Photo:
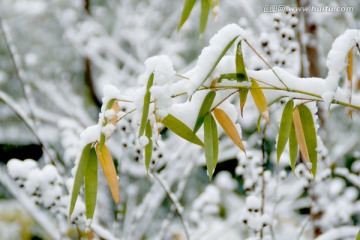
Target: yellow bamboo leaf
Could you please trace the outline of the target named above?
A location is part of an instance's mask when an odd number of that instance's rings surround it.
[[[117,122],[117,114],[118,114],[120,110],[119,105],[117,101],[114,101],[113,105],[112,106],[113,111],[114,109],[115,115],[114,114],[113,118],[107,120],[113,125],[116,126]]]
[[[268,107],[265,97],[262,90],[261,91],[260,87],[256,81],[252,79],[252,84],[250,88],[250,92],[253,98],[254,102],[258,109],[261,115],[266,121],[267,124],[271,123],[270,122]]]
[[[101,145],[97,144],[96,145],[96,152],[102,168],[109,187],[114,200],[115,204],[118,204],[120,199],[118,181],[115,166],[111,155],[106,145],[99,146]]]
[[[349,104],[351,104],[352,100],[352,94],[353,76],[353,49],[351,48],[348,53],[348,57],[347,74],[348,83],[349,97]],[[348,114],[351,119],[352,117],[352,110],[353,109],[349,108]]]
[[[230,138],[242,151],[246,153],[246,151],[241,138],[235,125],[231,120],[227,114],[221,109],[215,107],[214,112],[215,117],[225,132]]]
[[[299,111],[297,107],[296,107],[293,114],[293,118],[295,130],[297,141],[299,145],[300,152],[301,152],[306,161],[306,162],[310,163],[311,162],[310,159],[307,146],[306,143],[304,132]]]

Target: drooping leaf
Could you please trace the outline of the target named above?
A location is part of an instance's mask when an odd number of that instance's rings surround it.
[[[117,175],[114,163],[110,153],[105,144],[101,148],[99,144],[96,144],[96,148],[95,146],[97,156],[100,162],[105,177],[114,200],[115,204],[118,204],[120,199],[118,182]]]
[[[141,136],[143,135],[145,130],[146,124],[148,117],[150,102],[151,97],[150,88],[152,87],[154,78],[154,73],[152,73],[149,78],[147,83],[146,92],[144,96],[143,107],[142,117],[141,119],[139,131],[139,136]]]
[[[306,143],[308,150],[310,160],[312,164],[312,172],[314,176],[316,176],[317,164],[317,138],[313,116],[309,108],[304,105],[301,105],[297,108],[299,108],[299,112],[301,117],[301,122],[303,127]]]
[[[195,133],[198,131],[202,124],[203,124],[205,115],[209,112],[216,95],[216,92],[214,91],[210,91],[205,97],[203,102],[200,108],[195,125],[193,131]]]
[[[271,123],[270,122],[268,107],[265,97],[262,90],[260,88],[258,84],[255,80],[252,80],[252,84],[250,88],[250,92],[253,98],[254,102],[258,109],[262,117],[266,120],[267,124]]]
[[[236,127],[229,117],[222,109],[216,108],[213,110],[215,117],[225,132],[236,145],[245,153],[246,153],[246,151],[241,138]]]
[[[351,48],[348,53],[348,57],[347,74],[348,83],[349,97],[349,103],[350,105],[352,101],[352,97],[353,73],[353,48]],[[348,113],[349,117],[352,118],[352,110],[353,109],[349,108]]]
[[[205,145],[188,126],[172,115],[170,114],[168,114],[162,121],[162,122],[166,127],[179,136],[184,139],[190,142],[198,145],[203,147]]]
[[[152,134],[152,128],[151,130],[150,120],[148,120],[146,126],[145,135],[148,139],[149,142],[148,143],[145,147],[145,162],[146,170],[148,171],[150,164],[152,155],[153,145],[152,138],[151,140]]]
[[[284,108],[281,120],[280,125],[277,143],[277,162],[279,163],[281,155],[285,147],[289,137],[291,129],[292,123],[292,119],[294,104],[294,100],[289,100],[291,101],[288,101]]]
[[[240,104],[240,108],[241,116],[243,116],[243,111],[247,98],[247,94],[248,96],[249,89],[242,88],[244,89],[240,89],[239,92]]]
[[[207,23],[210,10],[211,6],[211,0],[201,0],[201,6],[200,23],[200,34],[202,35],[205,31]]]
[[[356,240],[360,240],[360,229],[357,235]]]
[[[241,46],[241,42],[243,41],[239,41],[238,46],[237,44],[236,55],[235,59],[236,65],[237,81],[240,82],[245,80],[248,81],[248,77],[246,71],[244,61]]]
[[[296,136],[297,141],[299,145],[299,148],[301,153],[307,162],[310,162],[310,160],[308,151],[305,138],[304,133],[303,127],[301,122],[301,118],[298,107],[297,106],[294,110],[293,117],[294,125]]]
[[[210,181],[211,179],[214,171],[217,164],[218,156],[218,137],[217,126],[215,120],[211,114],[212,113],[208,113],[205,115],[204,122],[204,135],[205,153],[206,159],[207,173],[209,177]]]
[[[293,170],[295,170],[296,160],[297,160],[298,148],[298,144],[296,136],[294,123],[292,120],[290,133],[289,138],[289,144],[290,160],[291,166]]]
[[[178,31],[179,31],[188,18],[196,2],[196,0],[185,0],[182,13],[178,26]]]
[[[96,203],[97,196],[98,176],[98,165],[97,156],[95,150],[96,149],[91,148],[88,162],[87,167],[85,171],[84,182],[85,182],[84,187],[85,185],[85,194],[86,214],[86,218],[88,219],[92,219],[94,214]]]
[[[74,209],[80,190],[84,177],[85,171],[87,167],[90,152],[91,148],[91,144],[87,144],[82,151],[81,157],[80,158],[75,176],[72,192],[70,206],[69,211],[69,215],[70,217]]]

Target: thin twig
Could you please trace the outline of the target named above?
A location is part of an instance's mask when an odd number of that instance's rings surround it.
[[[184,229],[185,234],[187,239],[190,240],[190,237],[186,222],[183,216],[183,212],[181,208],[180,210],[179,202],[173,197],[173,195],[161,178],[157,173],[153,173],[154,178],[156,179],[166,193],[169,198],[173,204],[178,215],[180,219]]]
[[[25,79],[23,79],[21,72],[25,73],[22,66],[19,66],[20,62],[15,61],[16,50],[15,46],[11,44],[11,36],[8,35],[7,31],[5,31],[5,26],[3,21],[0,15],[0,31],[3,36],[6,48],[10,54],[10,57],[14,67],[16,76],[20,83],[22,92],[23,92],[24,96],[29,108],[30,117],[33,121],[35,126],[35,115],[33,111],[32,107],[30,103],[30,99],[27,93],[25,85],[26,85]]]
[[[288,91],[289,89],[282,79],[281,79],[271,66],[256,50],[245,38],[244,40],[257,56],[267,65],[276,76],[279,80],[285,87]]]
[[[0,100],[2,101],[13,110],[16,115],[21,119],[34,135],[43,150],[43,151],[49,158],[52,163],[56,166],[60,173],[61,174],[65,173],[65,170],[61,163],[56,159],[54,158],[47,148],[47,147],[44,141],[43,141],[33,125],[23,113],[26,111],[21,111],[20,107],[18,105],[14,105],[14,103],[9,96],[8,96],[4,93],[0,91]]]

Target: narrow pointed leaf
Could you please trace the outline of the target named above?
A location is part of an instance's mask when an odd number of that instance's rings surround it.
[[[294,128],[295,128],[296,138],[299,145],[300,152],[307,162],[310,162],[310,159],[308,151],[304,134],[303,126],[302,125],[301,118],[298,107],[296,107],[293,114]]]
[[[360,229],[357,235],[356,240],[360,240]]]
[[[74,183],[72,191],[70,206],[69,211],[69,215],[70,217],[73,211],[79,194],[83,179],[84,179],[85,170],[86,170],[89,158],[89,156],[91,148],[91,144],[87,144],[82,151],[82,152],[78,165],[74,181]]]
[[[110,153],[105,144],[101,148],[98,143],[96,146],[96,153],[99,160],[109,187],[114,200],[115,204],[118,204],[120,199],[118,182],[117,175],[114,163]]]
[[[266,120],[267,124],[271,123],[270,122],[269,113],[267,103],[264,95],[258,84],[255,80],[252,80],[252,84],[250,88],[250,92],[253,98],[254,102],[258,109],[262,117]]]
[[[246,151],[241,138],[235,125],[231,120],[227,114],[221,109],[217,108],[215,108],[213,112],[214,112],[215,117],[225,132],[236,145],[245,153],[246,153]]]
[[[205,115],[204,122],[204,135],[205,153],[206,159],[207,173],[209,177],[210,181],[211,179],[217,164],[218,156],[218,137],[217,126],[215,120],[211,114],[212,113],[208,113]]]
[[[247,98],[247,94],[248,96],[249,89],[247,89],[243,88],[245,89],[240,89],[239,92],[240,104],[240,108],[241,116],[243,116],[243,111]]]
[[[85,194],[86,214],[86,218],[88,219],[92,219],[94,214],[96,203],[97,196],[98,176],[98,165],[97,156],[96,154],[95,149],[91,148],[88,162],[87,167],[85,171],[84,183],[85,189]]]
[[[178,26],[178,31],[179,31],[188,18],[195,4],[196,0],[185,0],[182,13]]]
[[[296,136],[294,122],[292,121],[290,133],[289,138],[289,144],[290,160],[291,166],[294,171],[295,169],[295,168],[298,152],[298,144]]]
[[[281,155],[285,147],[289,137],[291,129],[292,123],[292,119],[294,104],[294,100],[289,100],[291,101],[288,101],[284,108],[281,120],[280,125],[277,143],[277,162],[279,163]]]
[[[244,61],[241,46],[242,46],[241,43],[243,41],[239,41],[238,45],[237,46],[235,59],[236,65],[237,81],[240,82],[245,80],[248,81],[248,75],[247,77]]]
[[[203,102],[200,108],[195,125],[193,131],[195,133],[198,131],[202,124],[203,124],[205,115],[209,112],[216,95],[216,92],[214,91],[210,91],[205,97]]]
[[[152,131],[150,123],[150,119],[149,121],[148,119],[145,132],[145,136],[147,137],[149,142],[148,143],[145,147],[145,162],[146,170],[148,171],[150,164],[152,155],[153,143],[151,138],[152,136]]]
[[[201,6],[200,23],[200,34],[202,35],[205,31],[207,25],[208,19],[209,14],[211,6],[211,0],[201,0]]]
[[[139,136],[141,136],[143,135],[145,130],[146,124],[148,117],[150,102],[151,96],[150,89],[152,86],[153,85],[154,73],[152,73],[149,78],[148,81],[146,91],[144,98],[143,107],[142,117],[139,130]]]
[[[166,127],[179,136],[184,139],[190,142],[198,145],[203,147],[205,145],[188,126],[175,117],[173,115],[169,114],[162,120],[162,122]]]
[[[348,56],[347,74],[348,83],[349,99],[349,103],[350,105],[352,101],[352,97],[353,73],[353,51],[352,47],[349,51]],[[348,113],[349,117],[353,118],[352,117],[352,110],[353,109],[349,108]]]
[[[316,176],[317,164],[317,138],[313,116],[309,108],[304,105],[300,105],[299,107],[298,105],[299,112],[301,119],[301,123],[303,128],[305,140],[306,140],[306,144],[309,156],[309,159],[312,164],[312,172],[314,176]]]

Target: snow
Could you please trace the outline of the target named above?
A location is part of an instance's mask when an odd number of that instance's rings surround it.
[[[109,123],[106,126],[102,127],[102,128],[101,132],[105,135],[106,139],[110,138],[116,129],[116,128],[113,124]]]
[[[327,89],[326,93],[324,96],[324,100],[328,108],[330,104],[330,99],[332,100],[334,98],[336,91],[339,86],[339,84],[343,71],[347,65],[347,56],[349,51],[355,44],[355,43],[360,41],[360,34],[359,30],[351,29],[347,29],[345,33],[336,38],[328,54],[326,64],[328,68],[328,74],[326,78],[327,85],[326,89]]]
[[[244,30],[239,26],[235,24],[229,24],[221,29],[220,31],[211,38],[209,46],[204,48],[201,53],[199,57],[196,65],[192,71],[193,73],[187,86],[187,92],[189,96],[192,96],[198,87],[205,81],[208,76],[209,71],[215,64],[218,58],[227,45],[231,42],[234,38],[239,37],[239,39],[245,38],[246,35]]]
[[[246,206],[249,211],[252,210],[259,210],[261,207],[261,200],[256,196],[251,195],[246,198]]]
[[[149,143],[149,139],[145,136],[141,136],[139,139],[139,142],[142,147],[144,147]]]
[[[99,140],[101,129],[101,128],[98,124],[96,125],[95,125],[88,127],[81,133],[80,138],[81,138],[80,147],[81,149],[85,147],[87,144],[92,143],[93,143]]]

